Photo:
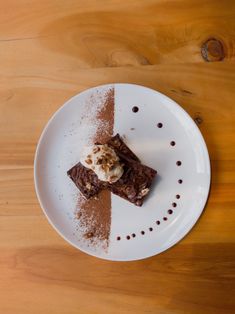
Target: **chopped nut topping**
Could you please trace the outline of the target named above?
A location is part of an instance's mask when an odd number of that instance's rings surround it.
[[[101,165],[102,163],[102,159],[98,159],[96,163],[96,165]]]
[[[106,151],[110,150],[109,149],[108,145],[106,144],[103,145],[103,150]]]
[[[140,192],[141,196],[145,196],[149,191],[149,188],[146,188],[144,189]]]
[[[88,164],[92,164],[92,160],[90,159],[88,159],[84,161]]]
[[[110,181],[111,183],[116,181],[118,177],[115,175],[114,175],[110,177]]]
[[[91,188],[91,184],[89,182],[86,184],[86,187],[89,191]]]
[[[114,169],[115,167],[113,163],[112,165],[108,165],[109,171],[115,170]]]
[[[81,162],[84,163],[84,166],[92,170],[97,174],[98,178],[102,181],[110,181],[114,182],[118,180],[122,175],[124,170],[122,165],[120,165],[119,157],[116,154],[114,150],[107,145],[105,144],[103,145],[99,144],[99,146],[88,147],[84,152],[82,156]],[[115,176],[117,176],[110,179],[110,177],[114,175]]]
[[[100,148],[97,146],[93,148],[93,153],[95,154],[100,151]]]
[[[114,146],[115,144],[118,148],[120,145],[119,140],[115,139],[114,142]]]

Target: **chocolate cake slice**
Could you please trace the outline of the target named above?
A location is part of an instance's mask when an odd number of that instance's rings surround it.
[[[152,184],[153,180],[157,173],[155,170],[136,161],[130,162],[124,161],[125,166],[124,172],[121,178],[117,182],[107,185],[111,192],[133,203],[137,206],[142,206],[144,200],[147,194],[149,193],[151,184]]]

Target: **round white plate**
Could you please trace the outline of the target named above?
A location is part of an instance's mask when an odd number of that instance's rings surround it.
[[[41,206],[48,219],[62,237],[74,246],[91,255],[110,260],[128,261],[141,259],[155,255],[171,247],[184,237],[197,221],[206,203],[210,185],[210,163],[207,148],[201,133],[189,115],[175,102],[161,93],[145,87],[131,84],[114,84],[100,86],[87,90],[75,96],[65,103],[54,115],[48,123],[42,134],[37,147],[35,159],[35,185],[38,198]],[[93,126],[89,124],[89,120],[84,122],[84,111],[90,98],[113,87],[115,91],[115,101],[114,134],[118,133],[125,136],[127,145],[137,154],[143,163],[157,170],[158,175],[150,195],[142,207],[137,207],[112,194],[112,210],[111,231],[109,245],[107,250],[91,245],[80,236],[74,212],[77,202],[78,190],[66,174],[67,170],[78,162],[81,150],[86,143],[86,136],[91,130]],[[138,105],[139,111],[135,113],[131,109]],[[162,123],[162,128],[158,127],[158,123]],[[181,166],[177,165],[177,161],[181,161]],[[175,145],[170,145],[173,140]]]

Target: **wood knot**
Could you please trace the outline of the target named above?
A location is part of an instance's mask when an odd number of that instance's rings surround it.
[[[225,58],[224,48],[222,42],[219,40],[215,38],[209,38],[202,44],[201,51],[202,56],[204,60],[208,62],[221,61]]]

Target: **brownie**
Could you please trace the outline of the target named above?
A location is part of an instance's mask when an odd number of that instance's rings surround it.
[[[134,162],[125,162],[124,167],[124,172],[121,178],[117,182],[107,185],[111,192],[133,203],[138,206],[142,206],[144,200],[149,191],[154,178],[158,172],[153,169],[140,163],[141,162],[132,161]]]
[[[83,166],[80,162],[70,169],[67,173],[72,180],[84,196],[84,197],[88,199],[98,194],[103,189],[108,189],[115,194],[125,199],[138,206],[142,206],[144,199],[148,193],[153,180],[157,173],[154,169],[144,165],[140,162],[138,158],[128,147],[123,141],[119,134],[117,134],[106,143],[114,149],[124,167],[124,172],[121,178],[117,182],[113,183],[104,182],[98,179],[98,176],[90,169]]]
[[[107,183],[99,180],[97,176],[93,171],[89,169],[84,166],[80,162],[73,166],[67,173],[72,180],[84,196],[85,198],[89,199],[97,194],[103,189],[107,187]],[[114,135],[111,139],[106,143],[115,150],[116,154],[123,160],[132,160],[139,161],[138,157],[131,151],[123,141],[119,134]]]
[[[99,180],[97,175],[91,170],[85,167],[79,162],[74,166],[67,172],[68,175],[72,180],[84,196],[88,199],[94,196],[99,193],[101,189],[105,188],[105,182],[103,182]]]

